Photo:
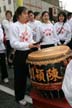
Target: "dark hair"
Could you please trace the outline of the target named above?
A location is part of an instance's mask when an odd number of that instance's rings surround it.
[[[8,12],[12,17],[12,12],[9,10],[7,10],[5,14],[7,17]]]
[[[13,18],[13,22],[16,22],[17,20],[16,13],[15,11]]]
[[[28,13],[28,15],[32,13],[33,14],[35,13],[31,10],[29,10]]]
[[[64,17],[64,21],[63,22],[65,23],[67,19],[66,13],[63,11],[61,11],[58,15],[58,22],[59,20],[60,15],[63,15]]]
[[[48,11],[43,11],[41,15],[42,18],[46,12],[47,14],[48,12],[48,16],[49,15]]]
[[[72,15],[71,11],[70,13],[69,11],[67,14],[67,17],[71,17]]]
[[[34,18],[36,18],[36,16],[37,16],[41,13],[39,12],[34,12]]]
[[[21,6],[17,8],[15,14],[15,16],[18,20],[19,16],[23,13],[21,12],[24,12],[28,9],[25,7]]]

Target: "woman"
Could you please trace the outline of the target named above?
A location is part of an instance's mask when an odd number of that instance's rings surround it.
[[[3,31],[1,27],[1,24],[0,27],[0,60],[1,72],[1,79],[4,83],[8,83],[9,82],[8,77],[7,69],[6,65],[5,56],[5,50],[6,50],[3,42],[4,34],[3,36]]]
[[[66,14],[64,12],[60,12],[58,15],[58,21],[54,26],[54,28],[56,32],[58,38],[61,43],[61,44],[68,45],[69,45],[69,43],[71,39],[71,30],[69,25],[66,21]]]
[[[54,27],[52,23],[51,23],[49,19],[49,15],[47,11],[44,11],[41,16],[42,22],[41,26],[40,27],[38,31],[37,29],[37,34],[39,41],[42,37],[41,49],[42,48],[50,47],[58,44],[56,43],[60,43],[59,42],[54,31]]]
[[[39,21],[40,19],[40,12],[35,11],[34,14],[34,19]]]
[[[16,12],[17,22],[14,23],[10,28],[10,43],[12,47],[13,48],[17,51],[15,52],[14,65],[14,81],[15,93],[15,97],[17,102],[23,105],[26,105],[26,101],[24,99],[25,94],[26,90],[26,83],[28,72],[28,67],[26,63],[26,60],[31,48],[34,48],[40,46],[38,45],[33,45],[33,40],[31,31],[27,24],[28,17],[28,13],[26,8],[24,7],[20,7],[18,8],[17,8]]]
[[[9,35],[10,37],[9,32],[10,25],[14,22],[12,22],[12,12],[9,10],[7,10],[5,14],[6,17],[7,18],[2,21],[2,25],[4,29],[5,36],[6,40],[6,47],[7,57],[7,61],[9,68],[10,68],[12,64],[9,62],[9,56],[12,49],[10,45]]]
[[[33,37],[34,41],[38,42],[37,41],[37,30],[39,27],[41,23],[41,22],[37,20],[34,18],[34,14],[33,11],[29,10],[31,11],[28,11],[28,17],[29,19],[28,24],[29,26],[32,30]]]

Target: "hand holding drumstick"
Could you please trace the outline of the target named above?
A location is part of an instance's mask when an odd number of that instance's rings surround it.
[[[43,36],[40,40],[40,41],[37,42],[29,45],[29,48],[38,48],[40,51],[40,43],[42,42],[43,38]]]

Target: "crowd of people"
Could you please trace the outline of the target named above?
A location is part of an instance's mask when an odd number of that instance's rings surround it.
[[[49,14],[48,11],[43,11],[41,15],[39,12],[34,12],[31,10],[28,11],[26,7],[18,7],[16,11],[15,12],[14,16],[12,16],[12,12],[10,10],[6,11],[5,16],[6,14],[6,19],[1,22],[0,29],[0,49],[1,67],[1,78],[4,83],[8,83],[9,82],[7,69],[7,65],[8,65],[9,69],[13,64],[14,76],[14,82],[15,98],[18,103],[24,105],[26,105],[26,101],[24,99],[25,94],[26,90],[26,85],[27,77],[29,73],[28,72],[28,63],[27,65],[26,60],[27,58],[29,53],[36,50],[46,48],[53,46],[62,45],[66,45],[70,47],[72,50],[72,19],[70,16],[67,20],[67,16],[65,12],[63,11],[61,11],[58,15],[58,21],[55,23],[53,25],[49,18]],[[6,63],[7,61],[7,64]]]

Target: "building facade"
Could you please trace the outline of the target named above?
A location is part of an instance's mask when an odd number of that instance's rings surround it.
[[[55,6],[59,6],[59,0],[41,0],[47,2]]]
[[[0,0],[0,22],[5,16],[6,9],[7,10],[11,10],[13,14],[14,12],[14,0]]]
[[[41,12],[47,10],[49,13],[51,21],[52,19],[56,19],[57,15],[58,15],[59,7],[59,0],[21,0],[23,1],[23,5],[29,9],[30,10],[37,11]],[[18,1],[19,1],[20,0],[18,0]]]
[[[51,18],[53,14],[53,16],[57,16],[59,5],[59,1],[57,0],[0,0],[0,20],[2,20],[5,16],[5,11],[7,10],[11,10],[14,15],[14,11],[15,11],[17,7],[22,5],[26,7],[30,10],[37,11],[41,12],[45,10],[49,11]]]

